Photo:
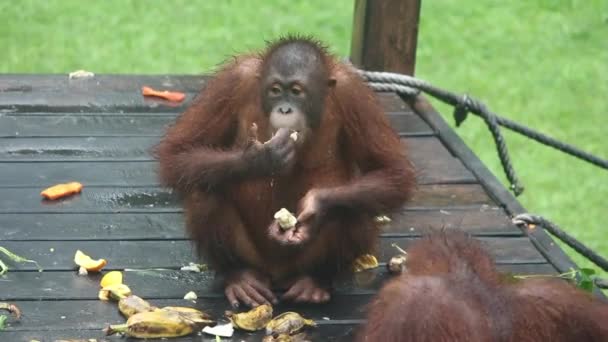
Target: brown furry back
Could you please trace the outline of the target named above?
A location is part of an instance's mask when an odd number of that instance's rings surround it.
[[[369,306],[367,322],[358,333],[357,341],[608,341],[608,303],[591,295],[560,279],[539,279],[520,281],[509,280],[497,271],[491,258],[479,241],[459,232],[437,232],[425,237],[408,249],[407,273],[389,281]]]

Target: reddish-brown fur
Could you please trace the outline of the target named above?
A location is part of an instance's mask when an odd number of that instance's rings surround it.
[[[174,189],[183,197],[188,230],[201,252],[221,275],[240,269],[255,269],[276,282],[306,273],[329,280],[339,272],[347,270],[355,257],[373,250],[378,232],[372,220],[374,215],[399,207],[410,196],[415,178],[400,140],[391,127],[373,93],[351,67],[324,52],[326,65],[336,84],[329,90],[320,124],[299,152],[293,171],[282,176],[268,177],[249,177],[230,182],[224,187],[212,189],[201,181],[201,170],[206,169],[205,177],[228,177],[223,171],[215,173],[209,166],[228,160],[237,161],[250,141],[249,130],[253,123],[257,124],[260,142],[270,139],[268,119],[262,111],[258,78],[264,58],[282,40],[269,46],[264,52],[236,57],[215,74],[200,95],[169,130],[157,149],[162,183]],[[321,224],[318,235],[302,248],[280,246],[270,239],[267,232],[275,212],[284,207],[297,214],[301,209],[301,200],[311,189],[331,189],[327,201],[337,204],[344,211]]]
[[[491,257],[476,240],[459,233],[434,233],[408,249],[406,272],[386,284],[369,307],[367,322],[358,334],[358,341],[535,341],[608,341],[608,303],[588,293],[561,279],[536,278],[516,281],[498,272]]]

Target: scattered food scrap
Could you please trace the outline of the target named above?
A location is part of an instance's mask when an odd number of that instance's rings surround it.
[[[90,78],[95,76],[95,74],[94,73],[89,71],[83,70],[77,70],[73,72],[68,73],[69,79]]]
[[[394,243],[391,246],[397,249],[401,253],[393,257],[388,261],[387,267],[390,273],[395,274],[399,274],[405,272],[406,268],[407,252]]]
[[[262,340],[262,342],[308,342],[310,341],[307,337],[305,333],[298,333],[300,334],[292,335],[286,334],[270,335],[266,335]]]
[[[16,305],[7,303],[0,303],[0,310],[5,310],[12,314],[15,318],[17,320],[21,319],[21,311]],[[9,316],[5,315],[0,315],[0,331],[6,329],[6,325],[9,318]]]
[[[184,100],[185,96],[185,94],[181,92],[169,91],[159,91],[147,86],[143,86],[141,90],[142,90],[142,95],[146,96],[150,96],[159,97],[169,101],[175,102],[179,102]]]
[[[153,311],[157,309],[156,307],[151,305],[150,303],[139,297],[135,295],[130,295],[120,299],[118,305],[119,310],[124,316],[128,318],[138,313],[145,312]]]
[[[380,223],[382,224],[391,222],[392,221],[389,217],[384,215],[379,215],[381,216],[377,216],[374,218],[375,222]]]
[[[100,286],[103,288],[111,285],[122,284],[123,282],[123,277],[122,272],[118,271],[110,271],[103,276],[100,282]]]
[[[204,327],[202,331],[204,333],[217,336],[224,337],[232,337],[234,333],[234,328],[231,322],[228,323],[214,326],[215,327],[208,326]]]
[[[387,267],[390,273],[395,274],[400,274],[404,272],[405,271],[406,263],[406,256],[404,255],[398,255],[392,257],[387,265]]]
[[[187,266],[183,266],[179,269],[182,271],[187,271],[192,272],[199,273],[205,270],[207,270],[207,266],[204,264],[198,264],[191,262]]]
[[[274,214],[274,218],[278,221],[279,225],[283,230],[287,230],[292,228],[295,227],[296,223],[297,223],[297,219],[290,211],[285,208],[282,208]]]
[[[78,271],[78,275],[80,276],[84,276],[88,275],[88,271],[85,269],[87,268],[85,268],[81,266],[82,267],[79,267]]]
[[[372,269],[378,267],[378,262],[375,256],[370,254],[364,254],[366,255],[362,255],[355,260],[353,266],[354,272],[360,272],[368,269]]]
[[[191,300],[193,301],[197,299],[198,298],[195,292],[191,291],[187,293],[186,293],[184,297],[185,300]]]
[[[123,298],[130,296],[132,293],[130,289],[127,285],[123,284],[115,284],[104,287],[99,291],[98,296],[100,300],[107,301],[111,299],[118,301]]]
[[[307,319],[303,317],[299,314],[295,312],[286,312],[277,316],[270,321],[266,326],[266,335],[284,334],[291,335],[299,331],[306,326],[316,326],[316,324],[313,320]]]
[[[105,329],[106,335],[111,335],[117,333],[122,333],[129,337],[142,338],[165,338],[185,336],[194,332],[197,327],[197,323],[185,318],[177,312],[168,310],[157,310],[153,311],[139,313],[129,317],[126,323],[122,324],[111,325]]]
[[[81,192],[83,187],[82,183],[76,182],[71,182],[69,183],[57,184],[46,189],[41,192],[41,196],[48,200],[54,200],[73,195]]]
[[[268,304],[264,304],[250,310],[246,312],[238,313],[227,312],[226,315],[230,320],[236,328],[248,331],[257,331],[265,328],[267,324],[271,321],[273,313],[273,308]]]
[[[74,257],[74,262],[79,266],[85,268],[89,272],[97,272],[101,270],[108,262],[104,259],[99,259],[95,260],[81,251],[77,250]]]

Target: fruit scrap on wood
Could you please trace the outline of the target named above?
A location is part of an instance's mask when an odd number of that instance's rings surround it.
[[[186,95],[182,92],[170,91],[163,91],[157,90],[147,86],[143,86],[141,90],[143,96],[152,96],[162,98],[169,101],[175,102],[179,102],[183,101]]]
[[[12,314],[15,318],[15,320],[19,320],[21,317],[21,312],[19,308],[16,305],[7,303],[0,303],[0,310],[5,310]],[[0,315],[0,331],[4,330],[6,327],[6,322],[8,321],[9,317],[10,316],[4,315]]]
[[[201,328],[215,323],[208,315],[198,310],[190,308],[174,307],[168,307],[151,311],[138,313],[129,317],[126,323],[122,324],[111,325],[105,329],[106,335],[121,333],[129,337],[140,338],[167,338],[185,336],[191,334]]]
[[[271,305],[267,304],[263,304],[250,310],[246,312],[238,313],[234,313],[230,311],[226,312],[226,315],[232,323],[236,328],[248,331],[256,331],[264,329],[271,320],[273,315],[273,309]]]
[[[316,324],[313,320],[302,317],[299,313],[293,312],[286,312],[277,316],[270,321],[266,326],[266,335],[291,335],[298,332],[303,328],[307,326],[316,326]]]
[[[399,274],[403,273],[406,269],[407,252],[399,247],[395,244],[391,245],[396,248],[401,253],[397,255],[392,257],[389,261],[387,265],[387,267],[390,273],[395,274]]]
[[[55,200],[76,194],[81,192],[83,187],[82,183],[76,182],[71,182],[69,183],[57,184],[48,188],[47,188],[40,193],[41,196],[48,200]]]
[[[191,291],[187,293],[186,293],[183,299],[193,301],[197,299],[198,298],[195,292]]]
[[[77,250],[74,257],[74,261],[76,265],[85,269],[89,272],[99,272],[102,268],[106,266],[108,260],[102,259],[93,259],[88,255],[84,253],[80,250]]]
[[[205,270],[207,270],[207,266],[204,264],[198,264],[191,262],[187,266],[183,266],[179,269],[182,271],[187,271],[192,272],[199,273]]]
[[[207,326],[201,331],[206,334],[215,335],[217,339],[217,337],[231,337],[234,333],[234,329],[233,324],[229,322],[229,323],[218,325],[211,327],[212,326]]]
[[[362,255],[355,260],[353,266],[354,272],[360,272],[368,269],[372,269],[378,267],[378,262],[375,256],[370,254],[364,254],[366,255]]]

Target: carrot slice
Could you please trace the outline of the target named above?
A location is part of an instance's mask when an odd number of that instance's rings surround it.
[[[76,182],[69,182],[71,183],[59,184],[55,185],[43,190],[40,194],[47,199],[52,200],[58,199],[64,197],[78,193],[80,193],[83,187],[82,183]]]
[[[178,102],[183,101],[186,95],[185,94],[181,92],[169,91],[159,91],[147,86],[143,86],[142,89],[142,95],[147,96],[154,96],[159,97],[165,99],[169,101]]]

